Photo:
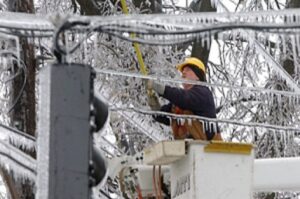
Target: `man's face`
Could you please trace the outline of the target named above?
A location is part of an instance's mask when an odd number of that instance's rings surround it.
[[[187,66],[183,68],[182,73],[182,78],[189,80],[199,80],[199,79],[193,71],[189,66]],[[183,84],[184,89],[189,89],[194,85],[189,84]]]

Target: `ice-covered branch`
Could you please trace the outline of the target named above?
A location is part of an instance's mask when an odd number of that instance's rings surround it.
[[[125,112],[121,111],[117,113],[126,120],[127,124],[128,122],[131,126],[135,127],[145,135],[154,141],[158,141],[168,139],[168,138],[161,133],[160,134],[156,127],[154,126],[149,126],[149,122],[147,119],[143,118],[140,117],[137,113],[131,112]],[[111,107],[122,106],[123,104],[121,100],[118,100],[113,103],[109,102]],[[108,93],[109,88],[103,88],[104,90],[106,89],[106,92],[103,92],[102,95],[107,101],[109,101],[109,96],[103,96],[104,95],[108,95],[109,91]]]
[[[119,112],[120,115],[131,125],[135,127],[151,139],[156,142],[160,141],[161,140],[167,139],[162,136],[162,134],[159,134],[153,127],[149,128],[147,128],[147,127],[149,123],[150,122],[146,122],[144,118],[139,117],[138,115],[133,113],[134,112],[128,113],[130,112]],[[143,123],[142,121],[143,119]]]
[[[298,85],[286,71],[278,62],[274,59],[256,39],[252,37],[251,36],[248,32],[244,30],[240,30],[241,33],[246,36],[247,39],[260,54],[264,56],[264,57],[274,69],[278,75],[284,79],[291,88],[299,93],[300,93],[300,89]],[[296,44],[299,42],[294,42],[292,43],[294,50],[293,48],[293,52],[296,52],[296,45],[299,53],[300,48],[299,44]],[[225,5],[221,2],[219,2],[219,5],[227,11],[228,14],[229,12]],[[294,55],[294,62],[296,62],[296,59],[297,55]],[[290,19],[289,21],[295,21],[291,19]],[[295,38],[299,39],[299,36]],[[293,38],[294,40],[294,37],[290,37]]]
[[[104,148],[107,148],[108,147],[113,149],[114,153],[115,154],[120,155],[124,154],[123,153],[119,148],[106,138],[104,138],[106,137],[102,135],[98,137],[104,142],[102,142],[100,143],[98,147],[100,147],[102,150],[104,146]],[[96,146],[99,143],[95,143]],[[96,137],[98,136],[96,135],[95,135]]]

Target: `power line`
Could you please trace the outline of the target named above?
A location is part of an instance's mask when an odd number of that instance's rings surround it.
[[[121,76],[131,78],[136,78],[148,80],[154,80],[164,82],[174,83],[181,84],[185,83],[195,85],[199,85],[203,86],[214,87],[214,88],[219,87],[237,90],[241,90],[247,92],[247,91],[252,92],[257,92],[267,94],[271,94],[287,96],[292,96],[298,99],[300,96],[300,92],[283,91],[277,90],[268,89],[256,87],[248,87],[229,85],[213,83],[214,84],[210,83],[198,81],[188,80],[176,78],[169,78],[156,76],[148,75],[144,75],[136,73],[125,72],[113,71],[115,70],[100,69],[94,68],[95,72],[101,74],[115,76]]]
[[[30,174],[26,177],[28,177],[34,180],[37,173],[36,170],[36,160],[24,153],[18,149],[2,141],[0,141],[0,159],[4,159],[6,158],[10,161],[12,161],[12,164],[9,164],[16,173],[25,173],[23,172]],[[6,162],[2,160],[1,163],[3,164],[7,163]]]
[[[95,31],[110,33],[111,31],[116,32],[121,32],[134,33],[144,35],[189,35],[193,34],[198,33],[208,32],[213,34],[218,32],[223,31],[238,29],[255,30],[255,31],[271,33],[279,33],[299,34],[294,30],[300,28],[300,24],[280,24],[276,25],[270,24],[245,23],[233,22],[218,24],[214,24],[198,27],[193,27],[189,29],[184,29],[178,25],[178,27],[174,26],[173,28],[179,28],[172,31],[168,30],[158,29],[154,29],[151,27],[138,27],[135,25],[131,25],[125,26],[120,24],[116,24],[104,25],[99,27],[94,28]],[[293,29],[293,31],[291,32],[284,31],[284,29]]]
[[[23,137],[29,140],[34,142],[36,141],[35,137],[32,136],[28,134],[13,128],[0,123],[0,126],[8,130],[13,133]]]
[[[276,125],[259,123],[251,122],[245,122],[233,120],[225,119],[208,118],[206,117],[195,115],[187,115],[177,114],[159,111],[144,110],[144,109],[132,107],[118,107],[114,108],[110,108],[111,111],[120,111],[129,112],[131,111],[146,115],[150,115],[155,116],[159,115],[166,116],[171,118],[180,119],[185,119],[190,120],[188,119],[194,120],[192,119],[200,120],[206,122],[211,122],[216,124],[220,123],[224,123],[242,126],[255,127],[253,128],[259,127],[276,130],[291,131],[300,132],[299,127],[281,126]]]

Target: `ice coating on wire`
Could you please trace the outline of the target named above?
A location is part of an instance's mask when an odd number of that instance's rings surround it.
[[[0,141],[0,164],[3,168],[16,174],[17,175],[14,175],[16,179],[20,179],[23,180],[28,179],[32,181],[33,182],[35,182],[36,176],[36,160],[35,160],[31,157],[18,149],[2,141]]]

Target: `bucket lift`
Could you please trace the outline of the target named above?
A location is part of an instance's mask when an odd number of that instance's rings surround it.
[[[135,198],[144,198],[153,197],[159,195],[157,190],[164,186],[169,190],[170,197],[176,199],[196,199],[201,198],[218,199],[222,198],[239,199],[249,199],[253,198],[253,193],[260,191],[300,191],[300,158],[254,159],[254,145],[248,144],[217,141],[213,142],[194,140],[176,140],[174,141],[162,141],[143,151],[143,153],[133,157],[121,158],[122,165],[119,164],[119,169],[129,168],[122,178],[124,184],[135,184],[139,191],[134,191]],[[159,198],[168,195],[164,192],[160,194]],[[160,171],[158,176],[156,167],[161,167]],[[117,165],[115,160],[108,165]],[[111,168],[112,170],[117,171],[118,169]],[[276,179],[273,178],[276,173]]]
[[[253,165],[254,155],[253,146],[249,144],[197,141],[195,140],[188,141],[181,140],[177,141],[163,141],[144,151],[144,162],[149,165],[170,165],[171,195],[172,198],[185,199],[207,198],[211,199],[224,198],[239,199],[237,198],[250,199],[252,195],[253,177]]]

